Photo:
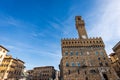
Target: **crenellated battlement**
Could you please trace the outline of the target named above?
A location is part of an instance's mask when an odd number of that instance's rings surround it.
[[[80,38],[62,38],[64,39],[60,39],[63,40],[78,40]],[[91,37],[88,39],[101,39],[101,37]],[[85,39],[80,39],[83,40]]]
[[[61,39],[61,47],[62,57],[59,68],[60,68],[60,75],[61,79],[66,80],[98,80],[104,79],[102,80],[108,80],[112,79],[115,80],[119,79],[112,68],[107,55],[104,47],[105,47],[104,43],[101,37],[88,37],[87,32],[85,28],[85,24],[84,21],[81,16],[76,16],[75,18],[76,24],[76,28],[78,32],[78,38],[65,38]]]
[[[94,37],[92,38],[85,39],[75,38],[65,38],[61,40],[61,43],[62,47],[92,47],[90,46],[97,47],[104,47],[104,43],[101,37],[95,37],[97,38]]]

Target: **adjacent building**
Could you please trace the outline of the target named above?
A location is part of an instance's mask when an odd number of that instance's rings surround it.
[[[119,79],[114,70],[110,65],[110,63],[107,55],[105,50],[105,46],[103,41],[101,37],[91,38],[88,37],[87,32],[85,28],[85,24],[84,21],[81,16],[76,16],[75,18],[76,24],[76,28],[78,32],[79,38],[75,38],[67,39],[69,38],[63,39],[61,40],[62,58],[60,64],[60,74],[61,80],[115,80]]]
[[[111,60],[111,63],[118,76],[120,77],[120,40],[113,48],[114,53],[112,53],[109,55]]]
[[[7,53],[8,52],[10,51],[1,45],[0,46],[0,66],[2,62]]]
[[[0,80],[16,80],[21,79],[22,75],[22,73],[25,67],[24,66],[24,62],[22,60],[13,58],[12,57],[11,55],[6,55],[2,62],[2,64],[0,66]]]
[[[27,77],[28,79],[26,80],[33,80],[33,71],[35,70],[28,70],[27,73],[28,74]]]
[[[28,80],[54,80],[55,78],[55,70],[53,66],[45,66],[43,67],[36,67],[32,70],[26,71],[30,74],[28,76],[31,78]]]
[[[21,75],[21,78],[18,80],[28,80],[29,77],[28,76],[27,70],[24,69]]]
[[[56,70],[56,75],[55,78],[56,76],[55,80],[60,80],[60,71]]]

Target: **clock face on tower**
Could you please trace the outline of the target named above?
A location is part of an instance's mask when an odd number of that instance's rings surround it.
[[[82,38],[85,39],[87,38],[86,35],[82,35]]]

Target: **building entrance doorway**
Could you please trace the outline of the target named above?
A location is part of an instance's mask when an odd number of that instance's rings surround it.
[[[106,74],[103,74],[104,79],[107,80],[108,80],[108,78]]]

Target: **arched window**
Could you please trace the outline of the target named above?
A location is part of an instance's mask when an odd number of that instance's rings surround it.
[[[69,65],[68,61],[67,63],[66,61],[66,67],[70,66]]]
[[[78,56],[78,52],[76,52],[76,56]]]
[[[76,62],[77,66],[81,67],[80,66],[80,63],[78,62]]]
[[[71,57],[73,54],[72,50],[70,53]]]
[[[83,55],[83,52],[81,50],[80,55]]]
[[[98,57],[98,60],[100,60],[100,57]]]
[[[74,62],[70,63],[73,65],[71,66],[75,66]]]
[[[103,52],[100,52],[100,55],[103,56],[104,55]]]
[[[96,55],[98,55],[99,54],[96,50]]]
[[[66,57],[68,55],[68,51],[66,51],[65,54]]]

